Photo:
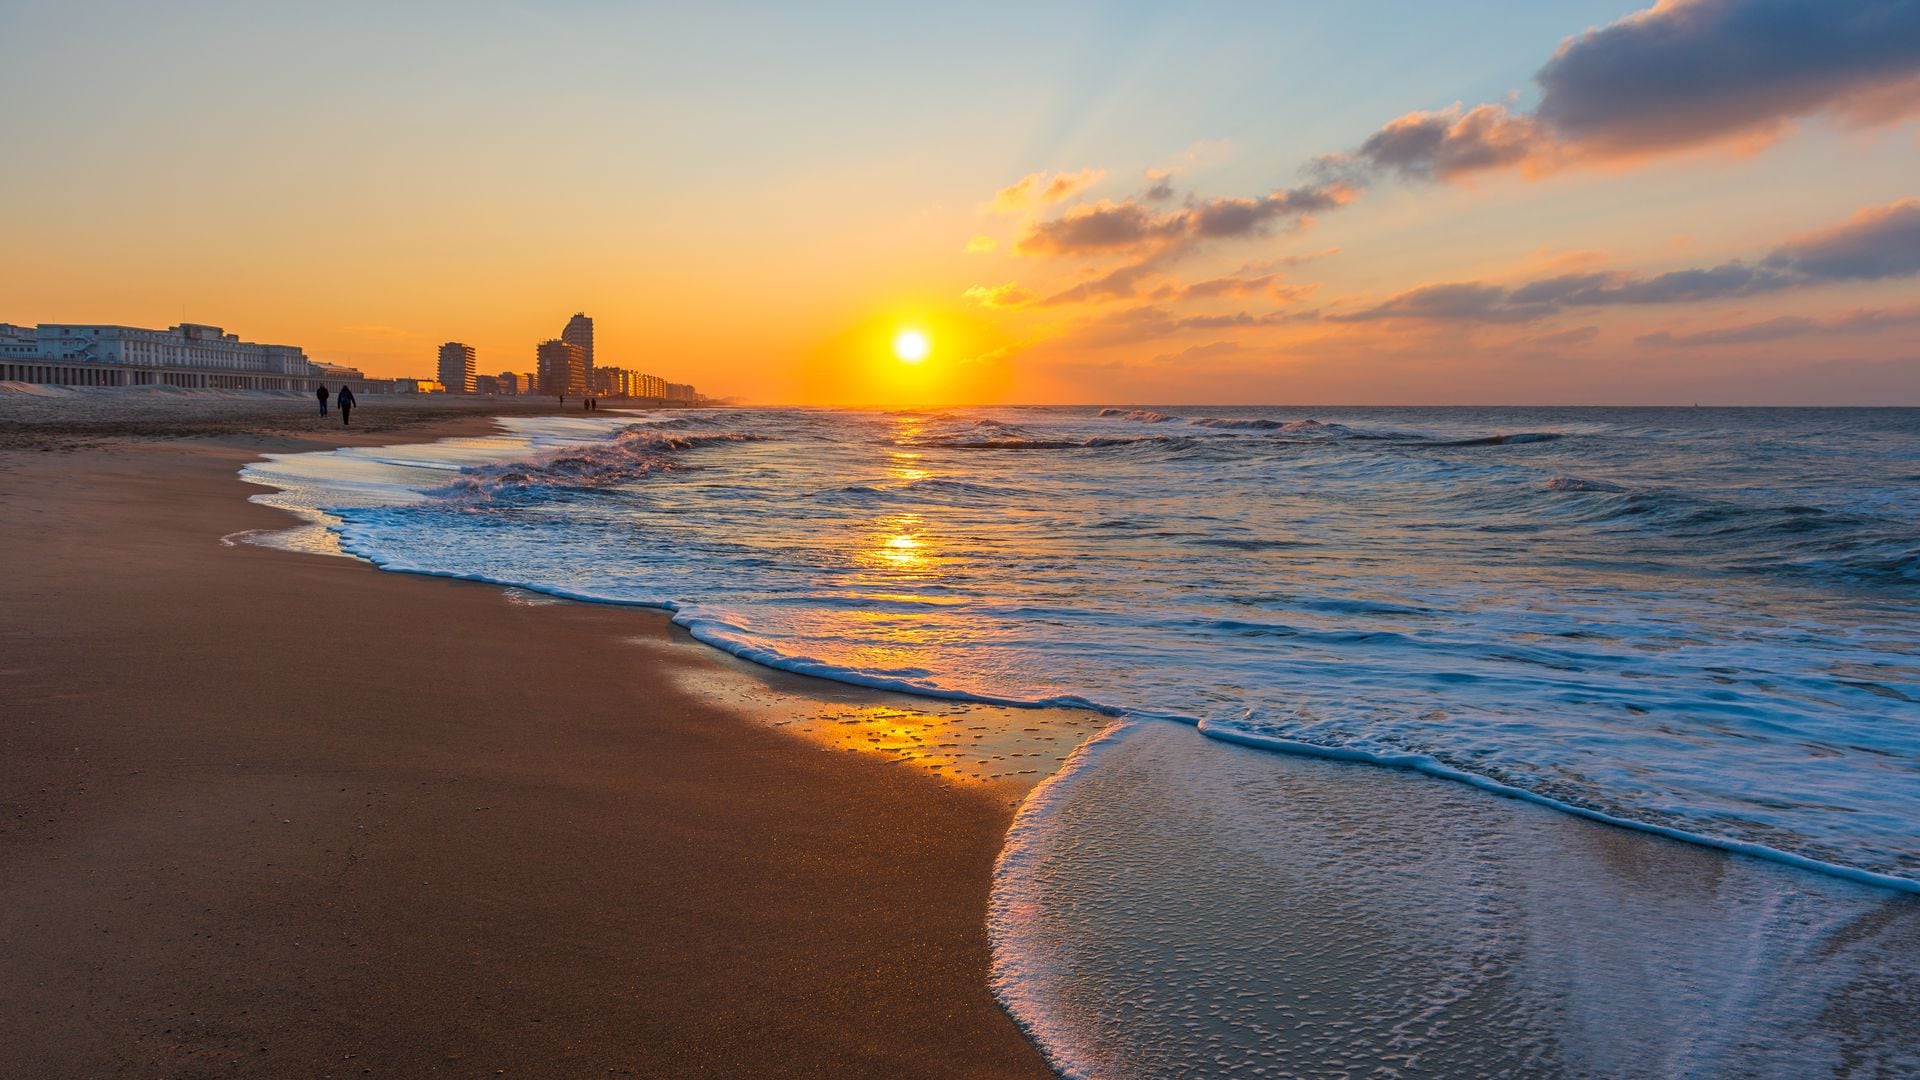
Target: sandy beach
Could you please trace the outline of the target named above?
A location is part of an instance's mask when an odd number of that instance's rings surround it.
[[[737,663],[689,642],[656,611],[520,599],[495,587],[378,572],[354,560],[292,554],[221,538],[290,524],[285,514],[254,504],[235,470],[261,453],[485,432],[490,414],[546,404],[366,401],[349,436],[297,400],[245,395],[145,402],[23,395],[0,405],[1,634],[0,929],[0,1074],[11,1076],[1047,1075],[1044,1063],[988,993],[984,915],[992,866],[1026,779],[995,779],[908,751],[849,752],[881,726],[917,747],[914,723],[954,724],[933,704],[786,677],[755,682]],[[843,734],[837,741],[776,730],[780,724]]]

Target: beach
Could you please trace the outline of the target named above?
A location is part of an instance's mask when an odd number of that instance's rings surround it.
[[[778,730],[769,722],[869,710],[899,727],[929,703],[837,686],[810,702],[791,677],[742,690],[740,665],[685,640],[660,611],[531,601],[493,586],[377,572],[360,562],[275,551],[239,537],[294,522],[252,502],[236,470],[262,453],[484,433],[493,414],[550,405],[365,401],[348,436],[301,401],[249,395],[124,405],[97,395],[74,404],[40,396],[0,405],[0,541],[10,564],[0,587],[0,755],[7,763],[0,805],[0,1074],[21,1076],[690,1075],[1047,1075],[1046,1065],[988,993],[985,918],[991,870],[1026,780],[981,780]]]
[[[1462,647],[1480,605],[1438,578],[1395,593],[1374,576],[1375,529],[1339,563],[1339,532],[1308,502],[1268,510],[1274,542],[1149,485],[1230,459],[1220,477],[1347,476],[1356,455],[1373,463],[1341,500],[1456,498],[1503,525],[1636,498],[1567,469],[1631,476],[1651,418],[1407,413],[1329,419],[1102,410],[914,413],[718,410],[581,417],[543,402],[374,400],[347,432],[286,397],[37,392],[0,397],[1,632],[0,945],[0,1075],[675,1075],[1077,1076],[1910,1074],[1920,908],[1904,881],[1758,844],[1733,855],[1669,807],[1620,827],[1587,815],[1611,767],[1710,800],[1868,846],[1884,799],[1899,860],[1902,788],[1834,778],[1853,832],[1821,832],[1821,776],[1898,754],[1899,694],[1907,669],[1864,652],[1801,694],[1854,695],[1812,710],[1774,693],[1777,680],[1846,638],[1805,634],[1822,609],[1801,606],[1785,642],[1697,604],[1680,623],[1770,650],[1697,685],[1673,643],[1634,624],[1643,569],[1622,566],[1579,628],[1544,609],[1486,620],[1480,649]],[[1612,753],[1565,759],[1551,783],[1529,788],[1524,755],[1488,780],[1324,726],[1344,696],[1376,701],[1370,723],[1406,743],[1474,736],[1487,709],[1512,714],[1480,754],[1538,753],[1583,719]],[[1647,544],[1692,527],[1697,509],[1672,490]],[[1606,630],[1651,659],[1609,688]],[[1585,533],[1529,539],[1529,573],[1553,566]],[[1073,468],[1027,467],[1011,480],[1002,454],[1069,454]],[[1784,722],[1732,730],[1737,694]],[[1634,710],[1655,680],[1674,686],[1653,723]],[[1377,707],[1393,696],[1452,703],[1453,715]],[[1153,706],[1192,693],[1211,711],[1197,720]],[[1471,566],[1485,558],[1477,530],[1450,550]],[[1613,694],[1619,720],[1565,702]],[[1649,741],[1688,735],[1684,756]]]

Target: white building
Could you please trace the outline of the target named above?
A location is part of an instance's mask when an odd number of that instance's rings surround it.
[[[187,388],[312,390],[320,374],[298,347],[244,342],[218,327],[184,323],[163,331],[110,325],[42,324],[33,328],[0,323],[0,380],[69,385],[129,386],[161,384]]]

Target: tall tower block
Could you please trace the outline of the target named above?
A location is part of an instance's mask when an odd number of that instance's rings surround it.
[[[586,385],[590,387],[594,385],[594,371],[595,365],[593,320],[583,313],[576,313],[567,324],[560,339],[579,348],[584,356]]]

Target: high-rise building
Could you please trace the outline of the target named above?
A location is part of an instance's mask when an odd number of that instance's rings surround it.
[[[477,356],[474,347],[458,342],[448,342],[439,347],[438,381],[446,386],[448,393],[473,393],[476,389]]]
[[[581,348],[584,358],[586,386],[593,386],[595,363],[593,320],[583,313],[576,313],[569,321],[559,339]]]
[[[585,353],[581,346],[561,339],[554,339],[539,344],[536,354],[539,389],[542,394],[554,396],[584,396],[588,387]]]

